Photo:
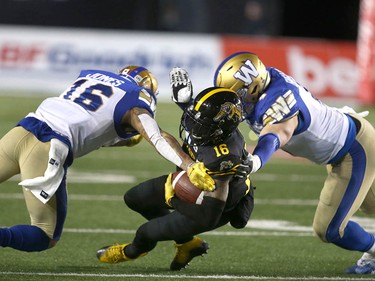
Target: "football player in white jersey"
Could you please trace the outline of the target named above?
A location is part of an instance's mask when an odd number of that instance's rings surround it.
[[[257,144],[249,159],[250,172],[254,173],[264,166],[276,150],[281,149],[293,155],[308,159],[320,165],[327,165],[327,177],[323,185],[313,224],[313,230],[322,241],[334,244],[344,249],[363,252],[362,256],[355,265],[348,269],[346,273],[363,274],[375,273],[375,237],[358,224],[350,219],[359,210],[369,213],[375,214],[375,147],[373,143],[375,136],[375,129],[364,117],[366,112],[358,114],[348,107],[341,109],[330,107],[313,97],[311,93],[292,78],[279,70],[271,67],[266,68],[257,55],[247,52],[238,52],[229,56],[220,64],[215,73],[213,85],[229,88],[235,91],[242,101],[245,119],[251,130],[255,132],[259,137]],[[186,71],[180,69],[172,73],[179,78],[174,78],[176,88],[189,88]],[[186,90],[188,94],[174,97],[185,103],[190,94]]]
[[[34,112],[30,113],[23,119],[0,140],[0,183],[17,174],[21,174],[23,192],[32,225],[17,225],[7,228],[0,228],[0,246],[29,252],[42,251],[54,246],[60,238],[67,212],[66,172],[73,160],[104,146],[131,146],[136,144],[144,137],[164,158],[187,171],[191,180],[204,189],[210,190],[214,189],[214,181],[207,173],[202,162],[193,162],[189,156],[183,152],[179,143],[173,136],[161,130],[154,119],[158,89],[157,79],[146,68],[138,66],[127,66],[117,74],[100,70],[83,70],[75,82],[58,97],[46,98]]]

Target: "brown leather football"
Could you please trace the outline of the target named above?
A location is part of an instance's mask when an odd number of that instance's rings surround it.
[[[203,200],[203,198],[204,192],[191,183],[187,174],[185,171],[177,171],[172,174],[172,186],[173,186],[176,197],[186,202],[197,204],[201,204]]]

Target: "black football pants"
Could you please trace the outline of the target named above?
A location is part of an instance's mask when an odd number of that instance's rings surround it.
[[[194,235],[211,230],[186,217],[177,211],[172,210],[165,202],[164,191],[164,185],[168,175],[164,175],[144,182],[130,189],[124,196],[124,200],[127,206],[133,210],[139,213],[149,221],[138,228],[136,235],[132,243],[132,248],[136,248],[139,252],[138,254],[151,251],[156,245],[158,241],[174,240],[178,244],[190,241]],[[217,228],[228,223],[229,219],[223,216],[218,224],[215,228]]]

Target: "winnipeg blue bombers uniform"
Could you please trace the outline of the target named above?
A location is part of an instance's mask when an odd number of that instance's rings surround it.
[[[237,76],[243,78],[243,82],[253,75],[263,84],[264,89],[255,102],[248,102],[249,94],[243,96],[244,107],[246,114],[245,119],[252,131],[259,135],[267,124],[279,124],[297,116],[298,124],[291,137],[281,148],[292,155],[302,157],[321,165],[326,165],[328,174],[323,186],[313,222],[313,230],[322,241],[331,243],[348,250],[365,252],[364,256],[360,259],[356,265],[346,272],[353,273],[374,273],[372,262],[375,258],[375,240],[374,235],[368,232],[357,223],[349,219],[360,209],[366,213],[375,213],[375,147],[373,143],[375,136],[375,131],[372,125],[360,115],[351,110],[330,107],[313,97],[309,91],[297,83],[293,78],[274,68],[268,68],[261,80],[254,67],[244,75],[243,71],[245,63]],[[257,169],[264,165],[275,151],[280,147],[279,139],[275,134],[267,133],[260,136],[258,143],[252,154],[260,159],[260,165]],[[248,53],[243,53],[250,57],[255,56]],[[249,62],[247,66],[253,65]]]
[[[294,156],[299,156],[321,165],[326,165],[328,174],[322,189],[313,224],[313,228],[318,237],[325,242],[329,242],[348,250],[364,252],[362,257],[355,266],[349,269],[348,273],[375,273],[375,240],[374,235],[368,232],[350,218],[360,209],[367,213],[375,213],[375,147],[373,143],[375,136],[375,129],[368,121],[363,118],[366,114],[357,114],[353,109],[346,107],[339,109],[328,106],[313,97],[307,89],[297,83],[293,78],[274,68],[265,66],[256,54],[248,52],[238,52],[229,56],[220,64],[215,73],[214,80],[214,86],[226,87],[236,92],[243,104],[245,119],[249,126],[259,137],[257,144],[253,152],[249,157],[251,173],[258,171],[270,158],[275,151],[280,148]]]
[[[153,117],[156,109],[156,97],[152,92],[141,88],[131,77],[98,70],[86,70],[81,72],[76,81],[63,93],[58,97],[48,98],[42,102],[35,113],[30,113],[25,119],[20,122],[20,125],[33,132],[35,127],[34,122],[41,121],[45,123],[54,131],[59,132],[58,137],[62,139],[61,135],[68,139],[65,141],[70,144],[72,154],[74,158],[82,156],[103,146],[109,146],[114,145],[122,140],[127,139],[139,134],[134,130],[126,131],[122,129],[121,121],[125,113],[133,107],[145,108]]]
[[[24,251],[41,251],[53,246],[60,238],[67,212],[66,176],[68,166],[72,164],[73,160],[101,147],[116,145],[123,141],[139,141],[139,133],[130,126],[124,126],[122,118],[131,109],[136,107],[146,110],[153,118],[156,108],[156,102],[157,84],[149,71],[142,67],[131,66],[123,69],[128,72],[120,75],[100,70],[84,70],[70,87],[58,97],[47,98],[40,105],[35,112],[30,113],[22,120],[0,140],[0,183],[17,174],[21,173],[23,192],[31,220],[31,225],[18,225],[8,228],[0,228],[0,246],[13,248]],[[148,89],[139,81],[143,79],[148,82]]]
[[[294,115],[298,115],[298,126],[290,140],[281,148],[292,155],[306,158],[316,163],[327,165],[328,175],[323,187],[313,223],[314,230],[323,241],[330,242],[346,249],[366,252],[374,245],[374,235],[367,232],[356,223],[349,220],[360,207],[366,212],[375,213],[375,185],[374,181],[375,173],[375,148],[371,142],[375,134],[374,128],[363,118],[356,114],[347,114],[335,108],[329,107],[313,97],[307,90],[298,84],[289,76],[274,68],[268,68],[271,81],[252,110],[246,117],[246,121],[255,133],[259,133],[266,124],[282,122]]]
[[[259,134],[265,125],[282,122],[298,114],[298,126],[289,142],[281,148],[293,155],[306,158],[318,164],[336,163],[346,152],[348,147],[355,136],[355,124],[353,118],[334,108],[328,106],[313,97],[306,89],[301,86],[291,77],[274,68],[268,68],[269,73],[271,78],[271,82],[263,95],[261,95],[253,110],[245,117],[247,123],[255,133]]]
[[[237,129],[227,141],[215,145],[200,146],[184,143],[184,147],[192,158],[203,162],[214,179],[230,179],[228,196],[223,210],[211,209],[210,197],[205,196],[201,205],[185,203],[176,197],[172,197],[172,205],[178,211],[169,212],[170,207],[165,202],[164,187],[168,174],[144,182],[127,191],[124,197],[125,202],[130,208],[144,216],[149,221],[139,228],[131,245],[137,249],[132,256],[151,251],[155,247],[158,241],[175,240],[178,245],[191,240],[194,235],[220,227],[228,223],[237,228],[243,228],[249,219],[253,208],[253,190],[250,190],[250,183],[248,179],[235,177],[236,169],[246,156],[244,139]]]

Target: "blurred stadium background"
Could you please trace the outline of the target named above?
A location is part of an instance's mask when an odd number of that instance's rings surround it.
[[[185,67],[190,73],[196,90],[212,85],[213,74],[219,62],[231,52],[247,50],[258,54],[267,65],[276,67],[293,76],[319,98],[339,103],[344,102],[354,104],[359,102],[374,103],[374,98],[370,94],[374,78],[373,69],[374,29],[373,0],[345,0],[341,1],[255,0],[150,0],[146,1],[126,0],[2,0],[0,12],[0,93],[25,92],[29,94],[58,94],[78,75],[80,69],[97,68],[115,71],[128,64],[138,64],[148,67],[160,80],[161,100],[169,101],[168,73],[172,66]],[[366,83],[358,83],[365,79]]]
[[[313,1],[285,0],[70,0],[0,0],[0,130],[1,136],[30,111],[34,110],[44,97],[59,95],[77,76],[81,69],[96,68],[115,71],[129,64],[138,64],[149,68],[159,79],[161,92],[157,118],[162,128],[178,137],[179,109],[171,104],[168,76],[170,69],[175,66],[185,67],[190,73],[196,93],[204,87],[211,86],[214,71],[221,60],[232,52],[245,50],[257,53],[268,66],[274,66],[293,76],[312,91],[315,96],[335,106],[348,105],[358,109],[370,109],[369,121],[375,124],[375,83],[374,50],[375,0]],[[311,223],[326,169],[278,152],[263,170],[253,176],[256,186],[256,207],[248,228],[235,231],[227,226],[214,232],[201,235],[212,245],[206,259],[195,259],[191,268],[181,273],[170,273],[167,268],[174,253],[170,243],[160,243],[156,250],[141,260],[116,266],[99,264],[95,257],[95,250],[108,243],[129,241],[143,218],[124,207],[121,195],[136,183],[172,170],[172,165],[163,160],[149,145],[142,143],[130,150],[120,148],[100,150],[74,162],[68,178],[70,198],[69,212],[62,241],[56,248],[45,252],[28,254],[8,249],[0,249],[0,280],[115,280],[122,278],[129,280],[195,280],[374,280],[344,275],[342,271],[359,257],[359,253],[347,252],[322,243],[312,236]],[[0,185],[0,226],[9,226],[18,223],[29,223],[21,192],[16,178]],[[356,219],[374,232],[374,219],[363,218],[359,213]],[[252,145],[254,138],[249,135],[248,144]],[[247,126],[240,126],[247,137]]]

